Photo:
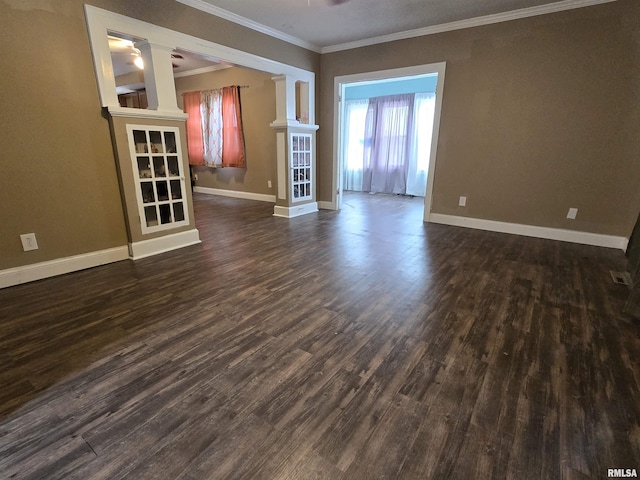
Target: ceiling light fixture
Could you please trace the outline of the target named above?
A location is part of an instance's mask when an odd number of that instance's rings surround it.
[[[131,54],[135,57],[134,58],[133,62],[136,67],[142,70],[144,69],[144,63],[139,50],[135,49],[134,48],[134,53]]]

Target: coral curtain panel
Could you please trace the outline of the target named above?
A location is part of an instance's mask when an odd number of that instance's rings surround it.
[[[184,112],[188,114],[189,116],[186,122],[186,130],[188,151],[189,165],[204,165],[204,153],[202,133],[202,122],[200,110],[200,106],[201,100],[199,91],[195,92],[188,92],[183,95]]]
[[[240,96],[240,87],[236,86],[222,88],[222,119],[223,123],[222,134],[223,138],[222,147],[222,166],[244,168],[245,166],[245,150],[244,137],[242,123]]]

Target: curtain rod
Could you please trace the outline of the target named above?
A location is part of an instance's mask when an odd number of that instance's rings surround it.
[[[250,86],[248,85],[231,85],[233,86],[237,86],[237,87],[242,89],[245,88],[250,88]],[[183,96],[187,93],[193,93],[191,92],[184,92],[179,95]],[[223,88],[225,87],[220,87]],[[211,89],[214,90],[216,89]]]

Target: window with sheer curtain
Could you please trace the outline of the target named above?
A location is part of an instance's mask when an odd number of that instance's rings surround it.
[[[190,165],[204,165],[212,167],[245,167],[245,153],[239,87],[233,86],[219,89],[184,93],[183,98],[184,110],[189,116],[186,125],[189,160]]]
[[[345,102],[345,131],[343,156],[345,165],[345,189],[349,190],[384,193],[392,193],[425,196],[430,153],[435,105],[435,93],[417,93],[415,94],[397,95],[360,100],[349,100]]]

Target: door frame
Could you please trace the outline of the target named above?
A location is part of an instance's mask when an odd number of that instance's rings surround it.
[[[424,199],[424,207],[423,220],[426,222],[430,221],[434,179],[440,123],[446,66],[446,62],[434,63],[401,68],[338,76],[334,77],[334,100],[333,163],[332,198],[329,204],[324,207],[339,211],[342,207],[343,185],[343,171],[344,167],[342,126],[344,121],[344,101],[345,89],[348,85],[355,84],[375,83],[406,78],[437,75],[436,92],[436,99],[427,183],[426,193]]]

